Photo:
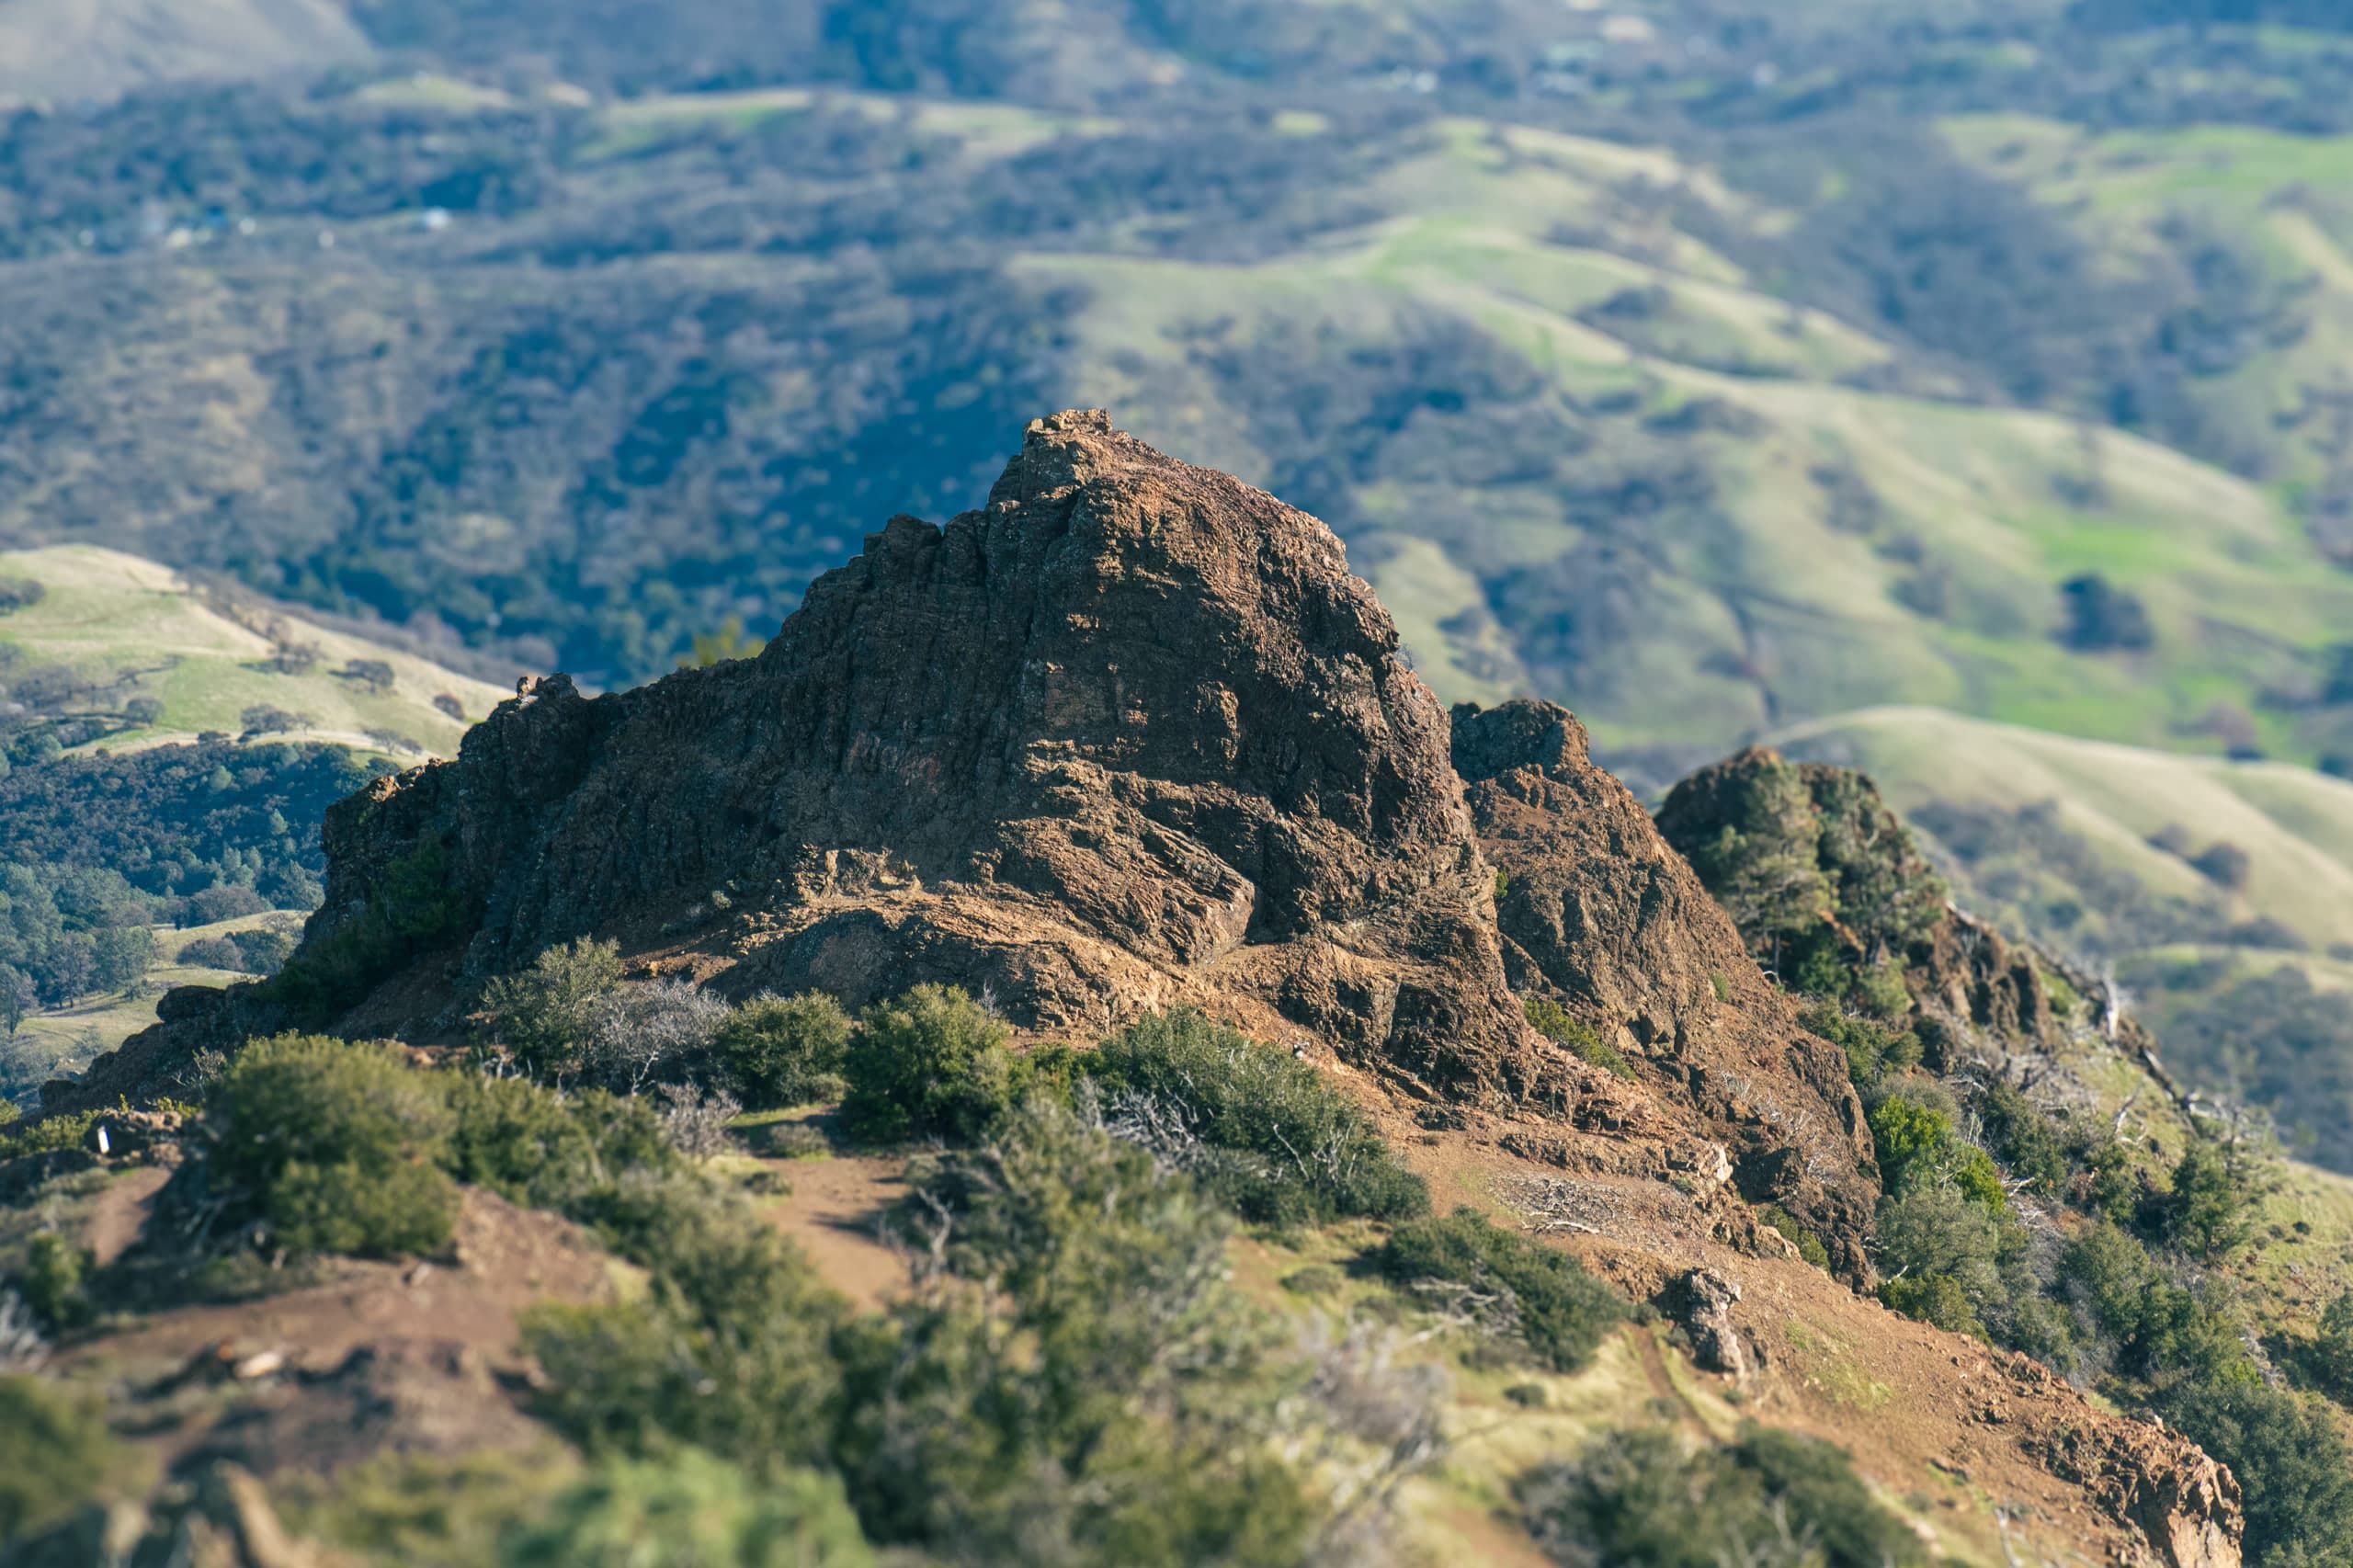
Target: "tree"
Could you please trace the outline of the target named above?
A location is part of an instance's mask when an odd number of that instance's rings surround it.
[[[128,991],[144,980],[156,960],[156,945],[153,932],[143,926],[107,927],[93,934],[93,981],[97,989]]]
[[[354,658],[348,661],[336,674],[339,678],[350,680],[361,685],[376,696],[387,694],[394,689],[396,677],[393,666],[387,661]]]
[[[0,964],[0,1027],[5,1027],[5,1038],[13,1039],[26,1018],[38,1008],[39,999],[32,983],[22,971],[10,965]]]

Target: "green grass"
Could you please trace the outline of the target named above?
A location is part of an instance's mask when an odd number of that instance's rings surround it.
[[[408,654],[274,610],[248,612],[244,624],[210,606],[170,569],[113,550],[74,545],[0,553],[0,575],[32,578],[49,590],[39,605],[0,618],[0,641],[17,644],[35,663],[68,665],[88,676],[109,679],[124,668],[139,671],[135,694],[162,699],[165,714],[153,726],[97,742],[116,750],[188,739],[208,731],[239,733],[245,708],[264,704],[308,718],[307,725],[272,739],[330,742],[401,756],[452,754],[463,731],[508,693]],[[322,656],[306,675],[281,674],[265,667],[273,648],[259,628],[274,616],[293,642],[315,646]],[[392,689],[381,695],[333,673],[353,660],[382,661],[395,671]],[[451,719],[433,704],[443,695],[456,698],[466,719]],[[415,752],[383,746],[370,733],[400,737]]]

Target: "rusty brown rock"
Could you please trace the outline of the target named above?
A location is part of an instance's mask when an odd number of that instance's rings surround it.
[[[1681,1121],[1730,1148],[1743,1196],[1780,1204],[1823,1239],[1841,1274],[1860,1279],[1870,1271],[1862,1245],[1878,1194],[1869,1131],[1841,1051],[1800,1028],[1789,999],[1759,971],[1726,915],[1624,785],[1588,760],[1586,733],[1573,714],[1552,704],[1520,701],[1484,710],[1465,705],[1453,710],[1453,752],[1484,855],[1508,879],[1497,906],[1509,980],[1518,991],[1557,998],[1635,1064],[1640,1080]]]
[[[927,979],[990,989],[1023,1026],[1079,1036],[1179,1000],[1218,1006],[1269,1032],[1304,1032],[1400,1083],[1451,1093],[1515,1092],[1538,1062],[1504,974],[1483,865],[1449,757],[1447,712],[1400,659],[1394,626],[1324,524],[1236,480],[1166,459],[1088,412],[1039,420],[983,508],[940,528],[901,516],[820,581],[761,655],[590,699],[560,676],[528,686],[466,738],[459,759],[382,782],[330,813],[328,895],[304,951],[365,930],[394,878],[434,866],[462,901],[466,969],[497,972],[581,933],[620,934],[640,949],[666,934],[729,958],[737,985],[824,986],[855,1005]]]

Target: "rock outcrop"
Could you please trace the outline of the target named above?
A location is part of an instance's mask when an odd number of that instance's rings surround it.
[[[1455,708],[1452,751],[1484,856],[1504,876],[1496,908],[1510,983],[1523,994],[1555,997],[1635,1065],[1643,1084],[1677,1112],[1675,1119],[1728,1148],[1743,1197],[1780,1204],[1825,1242],[1840,1272],[1859,1279],[1870,1273],[1862,1244],[1878,1194],[1868,1129],[1841,1051],[1800,1027],[1789,1000],[1756,967],[1730,919],[1625,787],[1589,760],[1586,733],[1572,713],[1551,704],[1521,701],[1487,710]]]
[[[983,508],[939,528],[901,516],[815,585],[763,654],[592,700],[560,676],[531,684],[466,738],[460,758],[385,781],[330,813],[328,899],[306,936],[305,953],[376,948],[403,917],[386,891],[404,878],[443,882],[451,917],[426,923],[474,975],[504,970],[581,933],[621,934],[640,951],[667,936],[733,965],[726,986],[828,989],[855,1005],[927,979],[990,990],[1024,1027],[1084,1037],[1141,1011],[1188,1001],[1219,1008],[1271,1035],[1309,1035],[1389,1078],[1436,1094],[1517,1093],[1544,1062],[1506,983],[1483,865],[1449,757],[1447,711],[1400,659],[1394,626],[1324,524],[1232,478],[1167,459],[1086,412],[1038,421]]]

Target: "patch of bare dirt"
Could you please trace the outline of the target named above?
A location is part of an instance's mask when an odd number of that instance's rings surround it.
[[[881,1223],[888,1212],[904,1195],[905,1157],[839,1155],[826,1158],[761,1162],[790,1187],[790,1192],[762,1206],[770,1218],[799,1244],[825,1280],[863,1310],[877,1308],[908,1287],[912,1277],[906,1257],[881,1238]]]
[[[156,1312],[124,1330],[73,1346],[62,1358],[63,1369],[118,1385],[132,1420],[167,1462],[226,1458],[264,1476],[288,1468],[324,1472],[380,1452],[455,1452],[529,1444],[542,1432],[520,1410],[531,1376],[518,1350],[518,1316],[540,1302],[612,1300],[628,1274],[573,1225],[544,1213],[518,1210],[484,1192],[468,1190],[458,1223],[453,1261],[341,1262],[327,1280],[267,1299]],[[133,1175],[108,1192],[131,1192],[105,1220],[111,1245],[139,1203]]]

